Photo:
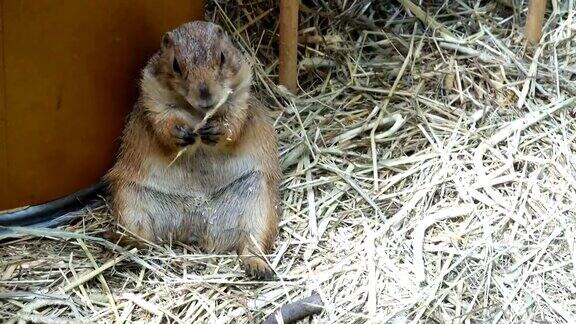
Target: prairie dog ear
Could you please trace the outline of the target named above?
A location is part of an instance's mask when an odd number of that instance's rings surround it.
[[[175,45],[170,33],[166,33],[162,38],[161,44],[160,57],[160,68],[162,72],[172,73],[173,68],[172,67],[175,60]]]
[[[214,24],[214,29],[216,34],[219,38],[225,36],[226,36],[226,34],[222,27],[219,25]]]
[[[171,33],[165,33],[162,38],[161,44],[161,48],[164,50],[169,49],[173,49],[174,45],[174,42],[170,34]]]

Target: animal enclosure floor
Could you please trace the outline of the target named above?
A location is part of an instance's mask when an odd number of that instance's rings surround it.
[[[528,1],[424,1],[418,6],[415,1],[325,0],[301,0],[299,36],[299,94],[292,96],[277,86],[278,9],[274,0],[208,1],[207,19],[221,24],[252,59],[255,94],[275,113],[284,170],[282,188],[284,213],[274,254],[268,257],[279,278],[266,283],[246,279],[235,255],[212,256],[177,243],[126,252],[101,238],[113,225],[106,206],[82,214],[79,221],[65,228],[50,230],[0,245],[0,315],[1,321],[67,319],[94,322],[256,323],[284,303],[319,292],[326,309],[310,321],[314,323],[466,323],[489,322],[512,323],[576,323],[576,138],[576,1],[549,1],[541,42],[536,46],[525,46],[523,33]]]

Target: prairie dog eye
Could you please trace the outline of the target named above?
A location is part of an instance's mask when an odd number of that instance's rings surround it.
[[[176,59],[175,57],[173,60],[172,67],[174,72],[180,75],[182,74],[182,72],[179,64],[177,60]]]
[[[221,52],[220,55],[220,67],[222,68],[225,63],[225,56],[223,52]]]

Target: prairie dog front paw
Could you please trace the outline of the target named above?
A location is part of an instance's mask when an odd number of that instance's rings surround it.
[[[200,136],[201,141],[205,144],[210,145],[214,145],[218,143],[222,134],[222,130],[220,126],[214,122],[209,121],[202,127],[198,130],[198,132]]]
[[[194,144],[196,140],[197,135],[193,129],[183,124],[175,124],[172,130],[172,136],[174,137],[175,145],[179,147],[183,147]]]

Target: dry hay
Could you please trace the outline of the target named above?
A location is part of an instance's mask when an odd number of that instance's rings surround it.
[[[277,126],[285,170],[283,186],[285,212],[275,254],[269,257],[280,279],[272,282],[254,282],[244,277],[235,256],[207,256],[186,245],[152,246],[147,250],[124,252],[98,237],[111,225],[106,206],[85,214],[79,222],[62,230],[44,232],[52,238],[27,238],[1,245],[0,317],[44,320],[52,318],[113,322],[256,322],[281,304],[318,291],[327,307],[313,323],[387,322],[525,322],[572,323],[576,320],[576,257],[575,232],[576,187],[575,126],[570,113],[575,109],[576,85],[576,1],[551,1],[546,17],[542,42],[535,48],[525,48],[522,37],[527,1],[516,1],[515,9],[505,6],[506,1],[426,1],[419,6],[425,14],[416,19],[405,7],[410,1],[326,0],[303,0],[300,29],[300,94],[294,98],[276,87],[278,13],[273,1],[261,0],[211,1],[208,19],[221,23],[254,59],[256,94],[278,113]]]

